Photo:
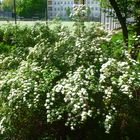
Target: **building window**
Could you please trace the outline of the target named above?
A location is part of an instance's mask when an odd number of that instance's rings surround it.
[[[99,8],[97,7],[95,7],[96,12]]]
[[[97,4],[98,4],[98,1],[94,2]]]
[[[99,17],[99,14],[97,13],[94,14],[95,17]]]
[[[52,1],[48,1],[48,5],[52,5]]]
[[[52,13],[47,14],[50,16],[52,16]]]
[[[52,9],[52,7],[48,7],[48,10],[51,11]]]

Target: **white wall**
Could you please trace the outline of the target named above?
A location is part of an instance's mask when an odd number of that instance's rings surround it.
[[[74,0],[52,0],[52,18],[56,16],[59,16],[64,19],[68,18],[66,12],[66,7],[70,7],[72,9],[74,6]],[[99,19],[100,15],[100,2],[95,0],[86,0],[85,4],[89,7],[90,7],[91,11],[90,17],[92,18],[96,18],[98,17]],[[49,8],[48,11],[49,13]]]

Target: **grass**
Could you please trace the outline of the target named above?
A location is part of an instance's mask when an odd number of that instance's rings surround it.
[[[119,31],[115,31],[115,33],[112,37],[112,41],[116,42],[118,40],[123,40],[123,35],[121,30],[117,30]]]
[[[35,24],[35,23],[39,21],[17,21],[17,24],[23,25],[27,25],[31,26]],[[13,21],[0,21],[0,25],[4,24],[8,24],[9,23],[15,24],[15,22]],[[40,21],[38,22],[44,23],[46,22]]]
[[[26,25],[31,26],[38,22],[41,23],[45,23],[45,21],[17,21],[17,24],[22,25]],[[72,21],[60,21],[60,22],[63,26],[67,26],[71,28],[73,27],[74,22]],[[10,23],[15,24],[15,22],[13,21],[0,21],[0,26],[4,24],[6,24]],[[55,21],[50,21],[48,22],[49,26],[53,28],[53,27],[55,23]],[[85,22],[86,27],[87,26],[90,26],[93,22]]]

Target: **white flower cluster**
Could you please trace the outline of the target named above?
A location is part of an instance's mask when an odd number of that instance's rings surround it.
[[[2,119],[0,121],[0,134],[3,134],[5,130],[5,126],[4,128],[3,124],[6,119],[6,117],[2,117]]]
[[[94,119],[99,115],[104,117],[106,115],[105,121],[101,120],[100,121],[105,124],[106,132],[108,132],[113,122],[114,116],[117,111],[118,104],[117,102],[122,97],[132,100],[133,96],[133,92],[137,89],[139,89],[140,81],[139,63],[132,59],[128,51],[120,52],[125,57],[121,60],[114,55],[115,51],[111,47],[111,43],[106,45],[110,40],[109,34],[98,27],[97,29],[95,25],[88,28],[83,24],[83,14],[87,14],[85,7],[77,7],[77,12],[72,15],[79,21],[75,25],[76,29],[72,31],[64,30],[66,29],[61,27],[54,31],[53,32],[53,36],[50,32],[50,38],[48,37],[41,39],[46,33],[41,32],[35,39],[40,41],[32,48],[28,47],[29,53],[25,58],[27,59],[21,61],[21,58],[10,56],[6,57],[1,55],[0,58],[0,76],[0,101],[3,100],[0,104],[2,108],[2,115],[0,115],[0,128],[1,134],[7,128],[4,125],[8,118],[12,119],[11,115],[17,114],[16,117],[20,112],[23,107],[27,112],[31,112],[29,115],[37,115],[33,113],[40,110],[45,110],[46,116],[42,117],[47,119],[47,123],[51,124],[52,123],[59,120],[66,120],[65,123],[73,129],[86,121],[90,117]],[[16,63],[18,61],[20,62],[19,67],[7,70],[12,63]],[[30,118],[27,114],[24,119]],[[123,105],[123,100],[118,103]],[[8,126],[12,127],[9,122]],[[6,119],[2,117],[6,115]],[[111,55],[110,52],[114,52]]]
[[[109,88],[107,87],[105,87],[109,85],[112,86],[112,90],[114,85],[116,87],[117,87],[121,93],[128,95],[129,98],[132,98],[132,94],[131,90],[134,85],[132,84],[135,83],[139,79],[140,75],[140,74],[137,70],[137,73],[134,72],[136,72],[135,67],[135,63],[132,63],[128,61],[124,62],[125,61],[118,61],[114,59],[110,59],[104,64],[103,64],[100,70],[101,74],[100,75],[100,82],[101,84],[104,83],[102,88],[107,89]],[[111,93],[108,91],[109,97]],[[105,85],[106,83],[106,86],[104,86]],[[113,94],[113,91],[112,92]]]
[[[111,73],[110,70],[113,66],[114,68],[116,64],[116,60],[112,58],[109,58],[107,62],[103,64],[100,70],[101,73],[100,78],[100,83],[105,82],[105,79],[109,77],[110,77]]]
[[[86,6],[82,5],[80,6],[75,6],[73,10],[74,12],[70,14],[70,17],[74,19],[72,20],[75,20],[78,21],[76,20],[81,21],[83,16],[84,17],[85,17],[87,13],[87,11]]]
[[[114,100],[115,97],[117,99],[120,95],[125,95],[130,99],[132,99],[134,94],[135,88],[138,89],[139,89],[140,81],[140,72],[139,70],[140,68],[138,64],[139,63],[132,59],[131,59],[129,55],[127,55],[124,62],[113,58],[109,58],[107,62],[102,65],[100,71],[100,76],[99,81],[101,85],[101,88],[104,93],[103,100],[106,106],[108,111],[110,110],[114,111],[114,109],[117,110],[113,107],[114,108],[110,107],[114,104],[116,104]],[[107,134],[108,133],[111,127],[113,119],[112,120],[113,114],[111,114],[106,116],[105,123],[104,122]],[[125,96],[121,96],[123,97]]]
[[[107,86],[105,90],[104,88],[104,94],[105,92],[104,97],[104,101],[105,105],[108,105],[110,103],[112,96],[111,98],[113,91],[113,90],[111,86],[108,87]]]
[[[110,113],[107,115],[106,116],[104,124],[106,131],[106,133],[109,133],[110,128],[111,130],[111,126],[113,119],[112,121],[113,117],[112,119],[112,114]]]
[[[47,117],[49,121],[51,119],[51,115],[53,118],[52,111],[54,115],[55,114],[57,114],[54,116],[58,119],[61,115],[61,110],[59,113],[58,110],[59,109],[53,109],[53,105],[54,105],[56,101],[55,98],[57,98],[61,96],[63,96],[64,105],[67,111],[69,112],[67,120],[66,125],[70,125],[73,130],[74,128],[74,127],[77,123],[81,123],[85,121],[87,118],[88,117],[92,117],[93,112],[92,107],[89,106],[89,94],[87,91],[86,87],[88,87],[90,83],[89,82],[90,79],[94,78],[94,76],[93,67],[91,66],[90,68],[86,69],[82,66],[81,66],[74,72],[73,73],[71,72],[67,74],[68,79],[63,79],[53,88],[51,93],[47,93],[47,97],[45,105],[47,110]],[[54,112],[54,110],[57,111],[57,113],[55,113]],[[85,80],[84,77],[87,79],[89,80]],[[51,108],[52,106],[52,110]]]
[[[57,116],[58,116],[60,112],[59,111],[55,112],[54,111],[52,108],[54,104],[55,100],[55,94],[53,93],[46,93],[46,101],[44,106],[46,107],[46,112],[47,110],[46,114],[47,112],[47,122],[52,122],[52,120],[53,122],[52,117]]]

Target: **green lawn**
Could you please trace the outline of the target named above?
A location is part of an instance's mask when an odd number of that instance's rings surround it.
[[[45,23],[45,21],[17,21],[17,24],[22,25],[26,25],[31,26],[38,22],[41,23]],[[62,25],[67,26],[71,28],[72,27],[74,22],[70,21],[60,21]],[[14,24],[16,23],[13,21],[0,21],[0,26],[3,24],[11,23]],[[52,28],[54,26],[55,22],[53,21],[49,21],[48,23]],[[86,22],[84,23],[88,26],[92,24],[94,22]]]
[[[42,21],[17,21],[17,24],[26,25],[32,25],[36,23],[36,22],[40,22]],[[15,22],[13,21],[0,21],[0,25],[10,23],[15,24]],[[41,22],[43,23],[43,21]],[[44,21],[44,23],[45,23],[45,22]]]

